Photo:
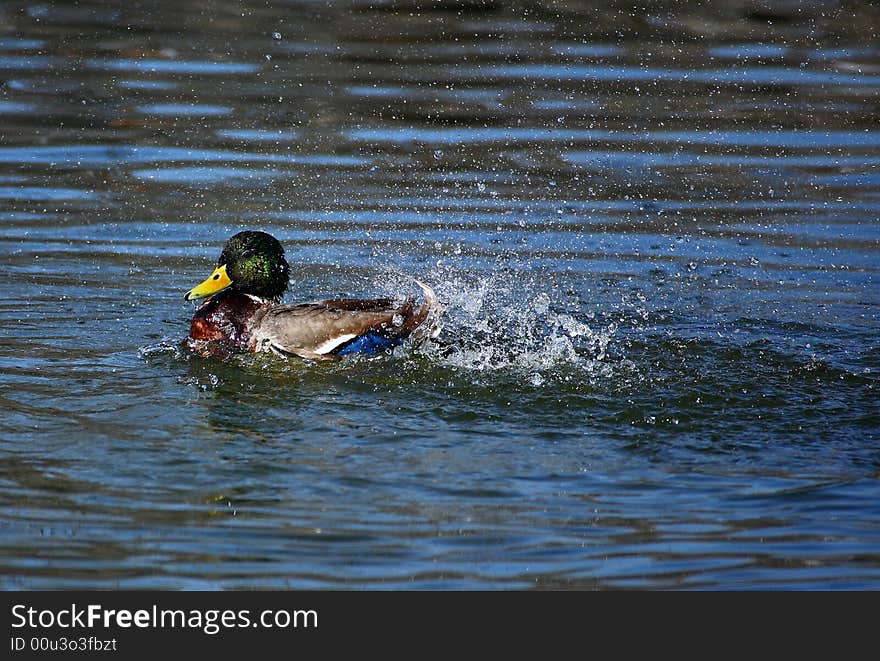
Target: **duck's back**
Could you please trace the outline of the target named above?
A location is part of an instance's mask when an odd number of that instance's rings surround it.
[[[326,358],[338,355],[354,342],[366,336],[376,336],[376,341],[369,343],[369,348],[380,350],[400,342],[384,342],[380,339],[401,341],[410,334],[414,304],[411,298],[399,306],[395,306],[392,299],[374,299],[370,300],[338,300],[292,305],[274,306],[264,311],[253,331],[257,351],[272,351],[283,354],[292,354],[310,358]],[[365,344],[363,352],[370,352]]]

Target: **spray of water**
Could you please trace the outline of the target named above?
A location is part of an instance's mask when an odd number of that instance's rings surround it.
[[[440,366],[483,375],[506,373],[514,375],[536,387],[559,378],[569,379],[578,372],[599,377],[612,369],[607,357],[608,348],[617,331],[616,323],[559,311],[565,308],[559,288],[545,279],[500,267],[492,272],[476,274],[439,266],[428,277],[445,307],[442,330],[435,341],[421,345],[414,352]],[[405,288],[406,276],[384,272],[377,280],[398,290]]]

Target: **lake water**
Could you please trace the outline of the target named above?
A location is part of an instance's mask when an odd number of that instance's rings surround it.
[[[178,2],[4,3],[0,10],[0,405],[0,584],[1,588],[736,589],[879,589],[880,572],[880,10],[876,3],[766,2],[647,3],[529,2]],[[433,285],[447,307],[442,333],[434,345],[327,365],[252,355],[227,363],[191,356],[182,345],[194,307],[182,295],[209,274],[227,237],[244,228],[268,230],[284,243],[293,271],[287,302],[344,296],[406,295],[413,275]]]

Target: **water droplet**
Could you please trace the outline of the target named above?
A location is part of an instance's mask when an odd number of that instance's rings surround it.
[[[276,31],[272,33],[272,38],[277,41],[282,39],[282,35],[280,32]]]
[[[539,314],[544,314],[548,311],[550,302],[550,298],[547,294],[543,292],[533,299],[532,305],[533,309]]]

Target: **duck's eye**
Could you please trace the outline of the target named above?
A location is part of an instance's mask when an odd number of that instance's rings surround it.
[[[218,280],[220,278],[220,274],[218,273],[219,274],[215,274],[212,279],[214,280]]]

